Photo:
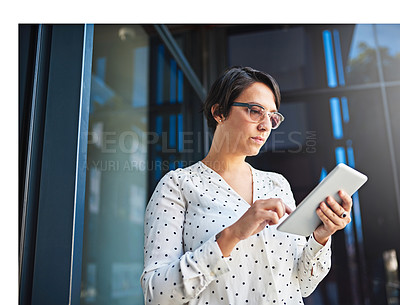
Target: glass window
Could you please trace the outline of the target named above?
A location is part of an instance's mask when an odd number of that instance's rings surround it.
[[[148,193],[151,195],[162,176],[169,171],[179,167],[185,167],[194,163],[203,157],[203,118],[200,112],[202,108],[202,103],[179,66],[176,60],[170,53],[162,41],[157,37],[152,37],[150,46],[151,50],[150,65],[150,70],[152,74],[150,78],[149,121],[149,178]],[[196,39],[189,35],[181,34],[174,35],[175,41],[194,69],[200,57],[186,49],[192,45]]]
[[[309,88],[319,88],[324,86],[323,79],[317,76],[321,72],[324,66],[324,60],[322,55],[316,48],[316,43],[318,40],[319,34],[318,30],[311,27],[284,27],[280,29],[273,28],[267,29],[259,29],[255,31],[232,33],[228,36],[228,57],[229,65],[237,65],[255,67],[259,70],[267,72],[277,79],[282,91],[297,90]]]
[[[229,59],[231,65],[238,65],[256,67],[260,70],[266,71],[275,77],[279,79],[280,86],[289,89],[299,89],[304,87],[302,70],[305,68],[306,55],[305,50],[304,29],[299,27],[286,30],[260,31],[242,34],[238,34],[229,36]],[[293,54],[293,49],[298,50]],[[281,47],[285,44],[285,48]]]
[[[147,144],[148,108],[149,38],[141,26],[135,25],[95,25],[88,145],[87,174],[85,209],[84,238],[82,266],[81,304],[111,305],[134,304],[143,304],[143,298],[139,280],[143,266],[143,227],[144,211],[147,199]]]
[[[289,103],[282,103],[279,110],[285,117],[285,119],[277,130],[272,131],[268,140],[263,147],[264,151],[269,151],[274,153],[285,152],[285,151],[298,152],[302,151],[307,138],[307,134],[310,129],[308,122],[311,121],[309,117],[310,113],[307,108],[309,108],[305,102],[293,102]]]
[[[178,67],[177,63],[169,54],[164,44],[155,42],[152,46],[156,54],[153,58],[153,62],[155,74],[155,82],[151,84],[155,99],[151,99],[150,104],[151,110],[150,129],[155,132],[153,135],[155,145],[150,148],[151,161],[150,184],[150,191],[153,191],[156,185],[163,175],[170,170],[183,166],[182,160],[183,142],[183,115],[184,79],[182,70]]]
[[[373,37],[373,32],[372,25],[366,24],[359,25],[356,25],[354,29],[351,41],[351,46],[349,50],[347,66],[346,67],[346,78],[348,84],[356,84],[368,82],[377,82],[378,80],[376,56],[375,45]]]
[[[396,81],[400,80],[400,24],[383,24],[381,25],[376,25],[377,40],[379,46],[383,69],[384,79],[386,81]]]

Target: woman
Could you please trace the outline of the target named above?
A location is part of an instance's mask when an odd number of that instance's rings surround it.
[[[251,68],[234,67],[229,69],[214,83],[204,104],[204,111],[209,127],[215,131],[210,151],[204,159],[189,167],[168,172],[159,182],[148,204],[145,220],[144,270],[141,279],[146,304],[303,304],[302,297],[307,297],[330,270],[330,236],[336,231],[344,228],[350,221],[349,217],[340,218],[345,211],[349,214],[352,204],[351,197],[344,193],[339,194],[343,202],[341,206],[331,197],[316,210],[322,223],[308,239],[276,230],[276,225],[295,209],[295,203],[288,181],[280,174],[256,170],[244,161],[247,156],[256,155],[267,139],[272,129],[277,128],[284,118],[277,111],[280,104],[280,93],[276,81],[269,75]]]

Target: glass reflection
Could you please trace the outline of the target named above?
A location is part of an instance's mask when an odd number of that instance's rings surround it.
[[[355,84],[359,84],[375,82],[379,82],[376,54],[376,47],[374,38],[372,25],[368,24],[363,24],[359,25],[356,25],[354,29],[351,45],[348,57],[348,61],[346,69],[346,79],[348,85]]]
[[[381,57],[383,69],[384,79],[386,81],[399,81],[400,79],[400,24],[383,24],[381,25],[375,25],[376,29],[377,39],[380,50]]]
[[[88,145],[87,177],[85,211],[84,243],[83,247],[82,270],[81,304],[105,304],[109,305],[136,304],[143,304],[143,298],[139,280],[143,263],[143,223],[147,194],[147,171],[145,166],[147,159],[147,146],[146,142],[148,110],[148,74],[149,40],[141,26],[131,26],[97,25],[95,29]]]
[[[377,25],[369,24],[360,24],[355,26],[346,69],[346,74],[347,84],[358,84],[379,82],[377,59],[377,45],[379,48],[380,59],[382,63],[383,75],[384,81],[396,81],[400,80],[400,38],[400,25],[392,24]]]

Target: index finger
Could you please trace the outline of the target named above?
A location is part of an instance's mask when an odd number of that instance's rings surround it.
[[[288,215],[292,213],[292,209],[286,204],[281,200],[282,210],[283,214],[279,217],[285,216],[284,215],[286,212]]]
[[[282,217],[283,217],[285,213],[290,214],[292,213],[292,209],[286,204],[281,200],[280,201],[282,208],[282,210],[283,214],[279,216]]]
[[[285,207],[285,211],[288,215],[292,213],[292,210],[287,204],[283,203]]]
[[[279,218],[283,217],[285,213],[286,213],[290,214],[292,211],[289,206],[288,206],[284,203],[282,199],[278,198],[271,198],[269,199],[256,201],[259,205],[261,207],[264,209],[268,210],[272,210],[276,212],[279,217]]]

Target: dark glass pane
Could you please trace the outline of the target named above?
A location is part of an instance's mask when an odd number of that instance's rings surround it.
[[[399,103],[400,97],[400,86],[396,86],[391,88],[387,88],[387,94],[390,125],[392,133],[393,145],[394,152],[395,156],[395,161],[397,168],[397,172],[400,177],[400,101]]]
[[[229,65],[251,66],[259,70],[267,72],[277,79],[282,91],[296,90],[310,88],[319,88],[324,86],[324,79],[316,76],[322,72],[325,66],[323,54],[323,50],[319,48],[318,42],[322,37],[318,29],[310,27],[287,27],[282,29],[259,30],[254,32],[234,33],[228,36],[228,55]]]
[[[147,199],[147,154],[149,44],[147,35],[141,26],[133,26],[97,25],[95,30],[88,144],[87,175],[82,273],[81,304],[111,305],[134,304],[143,304],[143,297],[139,279],[143,268],[143,231],[144,211]]]

